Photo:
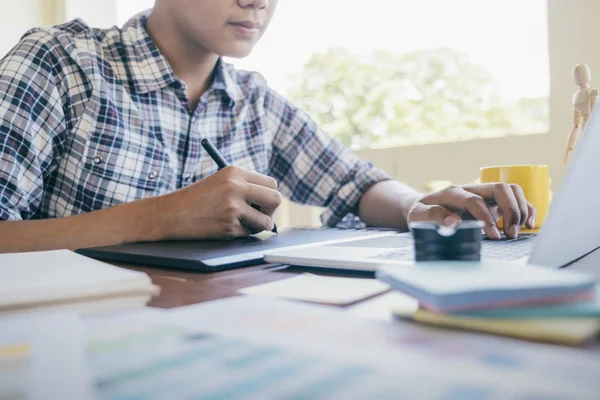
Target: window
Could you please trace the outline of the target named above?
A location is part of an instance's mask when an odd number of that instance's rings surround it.
[[[308,111],[324,129],[352,148],[375,148],[527,134],[546,133],[549,128],[549,91],[547,13],[546,0],[422,0],[418,2],[406,0],[280,0],[271,26],[252,54],[245,59],[227,59],[239,68],[258,71],[265,76],[271,86]],[[153,0],[118,0],[117,13],[120,24],[140,9],[151,7]]]

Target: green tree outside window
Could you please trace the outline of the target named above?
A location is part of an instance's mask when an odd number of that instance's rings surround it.
[[[356,55],[341,47],[333,47],[324,53],[315,53],[304,66],[300,76],[293,77],[294,83],[287,94],[297,104],[303,108],[327,131],[346,145],[356,149],[386,147],[537,133],[548,131],[549,102],[547,97],[516,99],[503,98],[498,87],[486,69],[472,62],[466,54],[448,49],[424,50],[402,55],[387,51],[376,51],[367,56]]]

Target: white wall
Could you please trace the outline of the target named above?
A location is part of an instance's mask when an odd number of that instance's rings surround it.
[[[96,27],[108,27],[116,24],[116,6],[114,0],[0,0],[0,49],[0,57],[4,56],[20,39],[24,33],[33,27],[57,24],[80,16],[90,25]]]
[[[69,20],[77,18],[81,18],[89,25],[93,27],[103,28],[107,28],[116,24],[116,4],[115,0],[63,0],[65,5],[66,19]]]
[[[44,8],[41,6],[42,0],[0,0],[0,28],[0,58],[4,56],[20,39],[26,31],[35,26],[41,25],[45,22],[43,16]]]

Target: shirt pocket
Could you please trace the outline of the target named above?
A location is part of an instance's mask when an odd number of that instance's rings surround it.
[[[88,186],[92,186],[109,204],[131,201],[164,193],[168,189],[172,174],[168,167],[168,160],[162,146],[155,138],[138,133],[124,132],[120,134],[113,132],[109,134],[93,133],[88,140],[83,169],[88,172]]]

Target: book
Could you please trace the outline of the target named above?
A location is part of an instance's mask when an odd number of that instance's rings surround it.
[[[595,299],[581,302],[572,303],[549,305],[534,307],[513,307],[472,311],[455,313],[455,315],[470,317],[476,317],[494,319],[533,319],[556,318],[594,318],[600,320],[600,286],[596,286],[595,291]]]
[[[384,265],[377,270],[376,275],[378,279],[388,284],[394,289],[416,298],[422,307],[439,312],[453,312],[514,306],[577,302],[593,299],[595,284],[593,276],[580,272],[553,269],[534,265],[523,265],[499,261],[438,261],[434,262],[418,262],[410,266]]]
[[[0,313],[12,313],[30,309],[47,309],[51,308],[74,309],[83,312],[100,312],[143,305],[154,295],[158,294],[159,288],[153,284],[149,276],[142,272],[127,270],[80,255],[68,250],[23,253],[0,254]]]

